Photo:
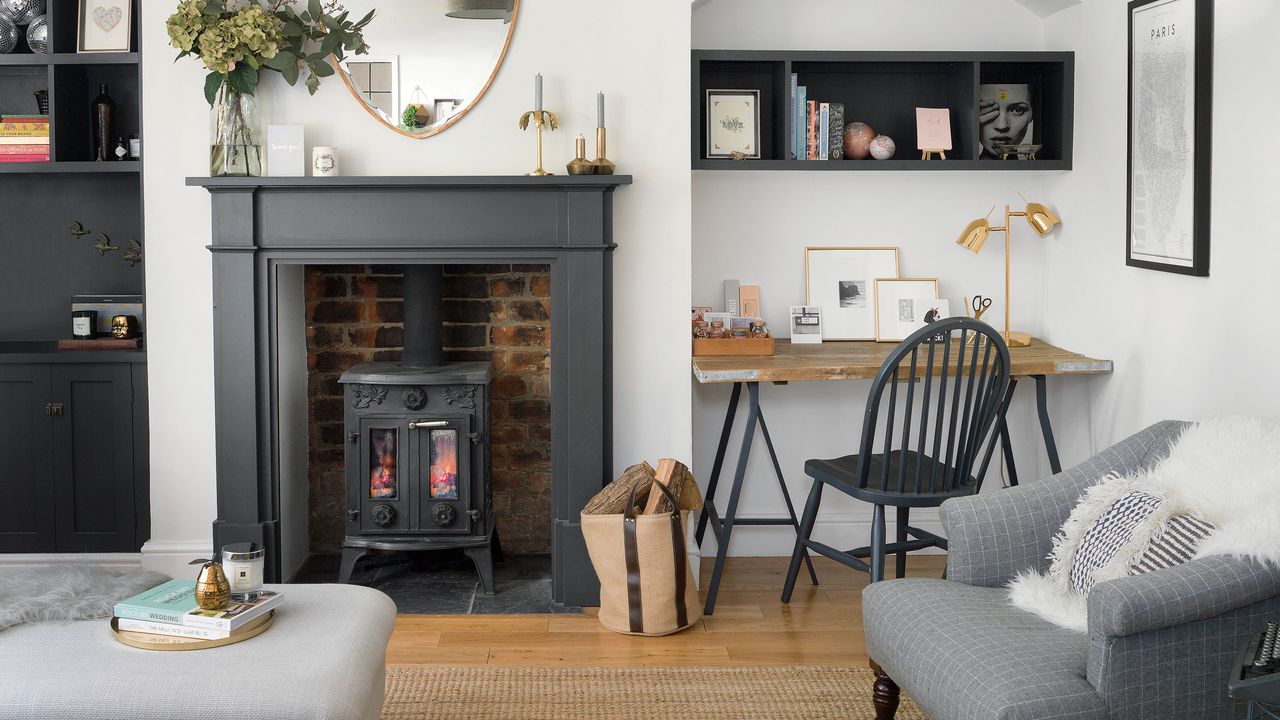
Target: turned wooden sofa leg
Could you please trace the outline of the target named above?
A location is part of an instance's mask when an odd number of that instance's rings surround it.
[[[870,661],[870,666],[876,676],[873,686],[873,701],[876,713],[876,720],[894,720],[900,700],[900,689],[875,661]]]

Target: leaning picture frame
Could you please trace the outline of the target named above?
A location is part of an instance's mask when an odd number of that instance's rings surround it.
[[[898,247],[805,247],[805,305],[822,307],[823,340],[874,340],[876,311],[874,296],[874,281],[879,278],[897,278],[899,274]]]
[[[761,138],[759,101],[761,92],[753,90],[708,89],[706,93],[706,155],[708,159],[744,158],[759,159]]]
[[[1213,0],[1134,0],[1128,4],[1128,138],[1126,266],[1197,276],[1209,275],[1212,111]]]
[[[131,51],[132,29],[132,0],[79,0],[77,28],[77,53],[125,53]]]
[[[939,303],[938,278],[877,278],[874,284],[874,293],[876,309],[875,338],[876,342],[901,342],[913,332],[938,318],[928,313],[940,311],[946,317],[950,310]]]

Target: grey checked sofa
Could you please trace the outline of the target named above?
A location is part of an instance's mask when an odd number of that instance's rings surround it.
[[[1003,585],[1025,568],[1045,571],[1052,538],[1082,492],[1111,471],[1123,473],[1148,466],[1163,456],[1185,423],[1166,421],[1152,426],[1074,468],[1045,480],[942,504],[941,516],[950,544],[946,579],[900,579],[871,584],[862,595],[867,654],[882,671],[876,689],[879,719],[891,718],[898,685],[934,720],[1171,720],[1244,717],[1245,707],[1225,697],[1227,678],[1243,640],[1280,616],[1280,571],[1249,560],[1224,557],[1204,558],[1153,573],[1100,583],[1089,593],[1088,635],[1063,630],[1009,604]]]

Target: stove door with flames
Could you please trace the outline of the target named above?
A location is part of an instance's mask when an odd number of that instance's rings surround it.
[[[353,439],[359,445],[354,458],[349,457],[349,464],[354,460],[354,478],[349,477],[355,502],[348,507],[358,507],[358,513],[348,515],[348,534],[393,534],[406,532],[412,528],[410,484],[408,475],[412,472],[409,429],[403,420],[375,417],[358,419],[358,431]]]
[[[417,456],[414,480],[412,486],[418,508],[416,529],[424,533],[441,534],[467,534],[472,531],[471,500],[471,417],[414,418],[409,424]]]

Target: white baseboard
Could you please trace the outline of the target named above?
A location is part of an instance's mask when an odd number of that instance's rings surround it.
[[[728,556],[733,557],[767,557],[790,556],[794,548],[795,532],[790,526],[735,526]],[[814,527],[813,539],[843,550],[870,544],[871,520],[864,515],[832,515],[819,518]],[[946,537],[936,513],[931,513],[931,517],[912,518],[911,526]],[[715,557],[718,547],[709,527],[701,551],[702,557]],[[887,538],[891,543],[894,539],[895,525],[892,519],[888,523]],[[934,548],[916,551],[920,554],[941,554],[941,550]]]
[[[136,570],[142,565],[141,553],[15,553],[13,554],[0,554],[0,568],[41,567],[63,564],[89,564],[119,570]]]
[[[211,542],[207,541],[172,542],[151,540],[143,545],[141,554],[142,566],[146,569],[167,574],[173,577],[193,576],[193,568],[188,566],[191,561],[198,558],[209,558],[212,551]]]

